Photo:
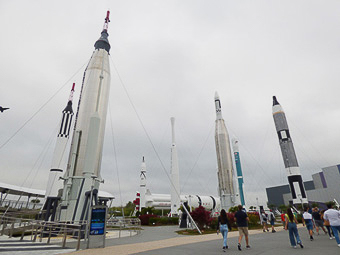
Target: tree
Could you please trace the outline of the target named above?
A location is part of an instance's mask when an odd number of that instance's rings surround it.
[[[317,207],[319,207],[319,203],[314,202],[311,204],[312,208]]]
[[[284,205],[281,205],[278,207],[281,212],[286,212],[288,208],[287,206],[283,204]]]
[[[276,207],[276,205],[274,204],[270,204],[268,201],[267,203],[267,207],[270,209],[274,210]]]
[[[238,206],[234,206],[236,207],[230,207],[228,211],[230,213],[234,213],[238,211]]]
[[[199,207],[194,210],[194,211],[190,213],[193,219],[196,223],[199,228],[202,229],[206,226],[209,226],[212,221],[211,212],[206,210],[205,209],[203,206],[199,206]]]

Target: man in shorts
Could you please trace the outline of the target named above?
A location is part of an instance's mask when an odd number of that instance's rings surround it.
[[[241,242],[243,235],[245,236],[246,244],[246,248],[249,249],[250,249],[248,233],[248,223],[249,219],[247,215],[248,214],[244,212],[243,209],[242,205],[238,205],[238,210],[235,214],[234,216],[238,227],[239,233],[238,246],[238,250],[242,251],[241,246]]]
[[[319,211],[317,207],[316,206],[313,210],[312,215],[313,218],[315,223],[317,235],[319,235],[319,228],[320,228],[325,232],[323,233],[327,234],[325,227],[324,229],[323,220],[322,221],[320,213]]]

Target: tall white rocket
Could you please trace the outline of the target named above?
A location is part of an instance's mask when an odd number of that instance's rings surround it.
[[[218,169],[219,194],[221,201],[221,208],[227,210],[231,207],[236,205],[236,201],[233,182],[234,179],[232,158],[229,137],[229,135],[222,117],[220,100],[217,91],[215,94],[216,122],[215,133],[215,139]]]
[[[62,161],[69,138],[70,129],[73,115],[74,115],[72,107],[73,96],[75,83],[73,84],[69,98],[66,108],[62,112],[62,119],[59,127],[56,144],[54,151],[51,167],[49,175],[48,182],[46,189],[45,198],[52,197],[58,197],[58,190],[62,188],[62,181],[58,179],[63,176],[63,170],[61,166]]]
[[[178,210],[180,206],[180,191],[179,176],[179,172],[178,157],[176,144],[175,139],[175,126],[174,128],[175,122],[175,118],[173,117],[171,118],[172,136],[171,157],[171,209],[171,215],[174,216],[179,214]]]
[[[145,208],[145,204],[146,186],[146,164],[143,156],[143,160],[141,165],[140,182],[140,199],[139,210],[140,212],[142,208]]]
[[[103,144],[110,86],[110,76],[109,55],[110,45],[108,39],[108,32],[109,12],[108,10],[101,36],[94,45],[95,49],[89,62],[84,74],[76,121],[69,158],[67,171],[65,177],[62,201],[60,207],[60,220],[67,221],[77,221],[87,219],[89,203],[93,204],[93,199],[97,204],[99,184],[102,180],[100,174]],[[92,196],[92,201],[89,200]]]

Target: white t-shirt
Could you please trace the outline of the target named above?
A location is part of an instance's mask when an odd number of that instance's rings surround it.
[[[327,209],[329,210],[325,211],[324,215],[324,219],[329,220],[331,226],[340,226],[340,211],[339,211],[332,209]]]
[[[312,219],[312,215],[310,213],[306,212],[303,213],[303,217],[306,221],[307,218],[307,220],[311,220]]]

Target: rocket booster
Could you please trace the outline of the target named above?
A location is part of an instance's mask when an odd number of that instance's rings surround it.
[[[110,86],[110,72],[109,57],[110,45],[108,39],[108,33],[109,11],[108,11],[100,38],[96,41],[94,47],[95,49],[84,73],[83,81],[75,126],[69,158],[67,171],[65,178],[63,194],[61,206],[61,220],[76,221],[85,219],[88,205],[94,201],[89,201],[91,196],[96,202],[99,185],[101,178],[100,173],[104,136]],[[89,194],[93,191],[92,195]]]
[[[66,107],[62,112],[62,119],[60,125],[55,148],[53,156],[52,163],[50,171],[49,176],[45,197],[58,197],[58,190],[63,187],[61,181],[58,182],[60,176],[62,178],[63,171],[60,166],[69,138],[70,129],[72,121],[73,114],[72,103],[75,84],[74,82],[71,90],[69,99]]]
[[[178,157],[176,144],[175,139],[175,126],[174,128],[175,123],[175,119],[173,116],[171,119],[172,132],[172,136],[171,157],[171,207],[171,215],[178,215],[178,210],[180,206],[181,201],[180,200],[180,193],[179,174]]]
[[[277,100],[275,96],[273,96],[273,106],[272,108],[275,125],[278,136],[284,163],[293,200],[293,204],[300,203],[308,203],[308,202],[298,163],[289,130],[286,118],[283,109]]]
[[[222,117],[221,106],[220,100],[217,92],[215,93],[216,123],[215,132],[215,139],[218,169],[219,193],[221,201],[221,208],[226,210],[235,205],[236,203],[235,199],[235,195],[233,181],[233,168],[231,151],[230,146],[229,135]]]
[[[240,201],[243,206],[245,205],[245,202],[243,188],[244,187],[243,182],[243,177],[241,165],[239,152],[238,141],[237,139],[232,139],[233,149],[235,162],[237,175],[239,190],[240,197]]]
[[[143,156],[143,160],[141,165],[140,182],[140,202],[139,211],[141,211],[141,209],[145,207],[145,203],[146,185],[146,164]]]

